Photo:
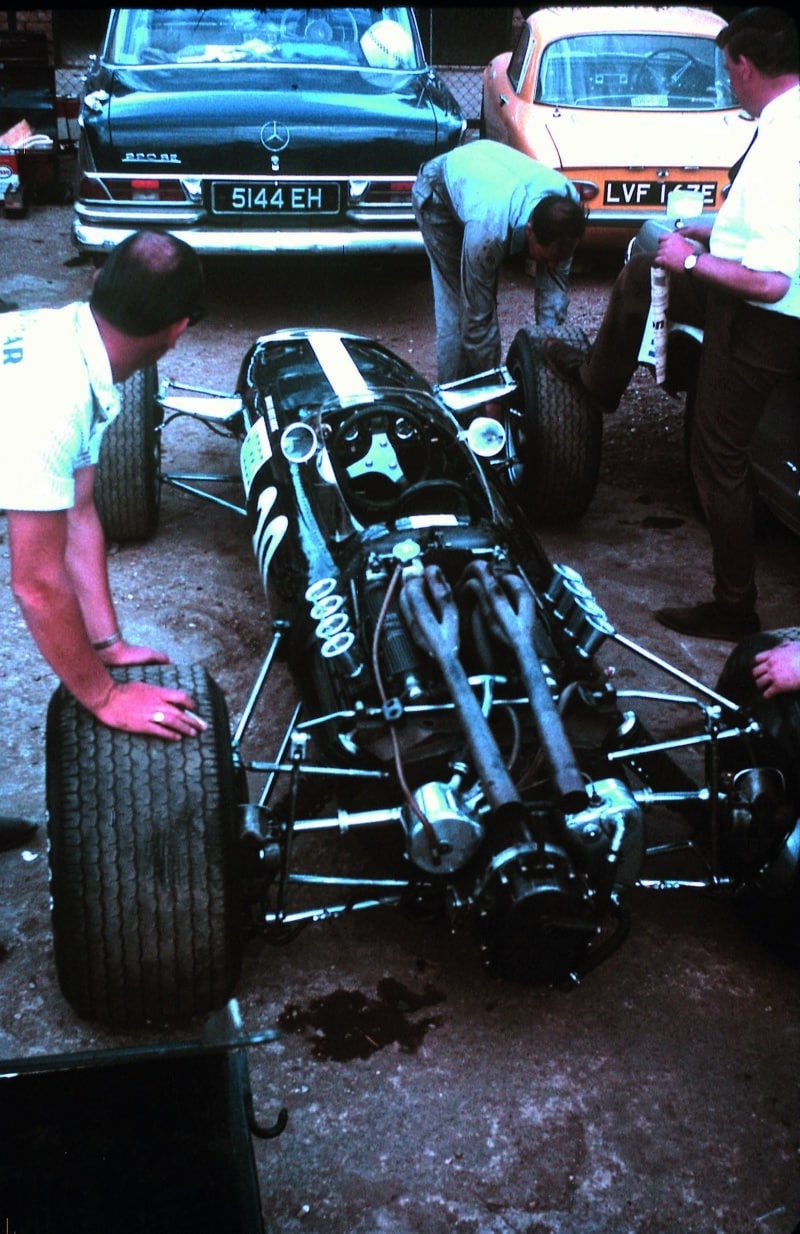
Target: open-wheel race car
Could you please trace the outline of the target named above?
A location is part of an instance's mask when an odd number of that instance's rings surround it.
[[[273,626],[251,693],[232,731],[220,688],[202,666],[150,666],[130,672],[187,689],[210,727],[202,736],[174,744],[105,728],[59,687],[48,716],[47,771],[53,927],[60,988],[80,1016],[120,1025],[177,1022],[205,1014],[231,997],[249,932],[283,943],[308,924],[386,904],[472,932],[484,967],[497,977],[534,984],[569,984],[581,979],[626,939],[635,887],[697,886],[744,899],[780,934],[792,928],[800,851],[797,766],[772,731],[772,709],[753,710],[734,657],[714,689],[695,680],[620,634],[576,570],[549,559],[533,527],[541,516],[574,517],[593,489],[599,430],[595,420],[564,426],[549,407],[537,331],[520,331],[502,367],[465,382],[435,388],[379,342],[334,330],[287,329],[255,340],[230,397],[159,384],[151,371],[125,385],[123,413],[108,432],[98,474],[98,498],[112,536],[131,539],[154,531],[163,484],[219,500],[212,487],[159,469],[161,424],[186,415],[231,439],[240,456],[241,498],[225,505],[248,527]],[[270,750],[250,749],[257,716],[270,709],[271,672],[285,661],[297,686],[297,705]],[[616,644],[661,672],[678,692],[618,690],[602,657]],[[649,863],[677,846],[690,858],[686,877],[651,876]],[[641,711],[647,705],[676,714],[679,736],[653,739]],[[358,854],[353,873],[340,874],[342,852]],[[333,872],[322,864],[336,845]],[[664,816],[678,831],[659,832]]]

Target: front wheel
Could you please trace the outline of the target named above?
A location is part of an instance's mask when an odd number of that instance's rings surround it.
[[[201,667],[158,666],[113,671],[117,680],[139,679],[188,691],[209,727],[203,734],[175,743],[115,730],[102,725],[61,686],[51,698],[47,726],[47,790],[53,936],[58,979],[65,997],[81,1018],[125,1027],[186,1022],[222,1006],[230,996],[241,966],[243,938],[235,791],[227,712],[221,690]]]
[[[515,502],[537,524],[552,524],[576,521],[585,513],[596,491],[601,459],[603,426],[602,416],[581,393],[555,376],[543,359],[543,342],[546,337],[557,337],[588,351],[588,342],[582,331],[561,327],[522,328],[511,343],[506,364],[518,390],[512,398],[507,424],[512,455],[509,461],[509,480]]]
[[[160,433],[161,413],[157,402],[158,378],[156,365],[151,365],[130,377],[121,387],[121,410],[104,434],[94,482],[95,502],[107,541],[122,543],[140,542],[148,539],[156,532],[160,502]]]

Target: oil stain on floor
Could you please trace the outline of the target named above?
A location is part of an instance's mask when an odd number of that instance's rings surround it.
[[[372,998],[357,990],[339,990],[312,1000],[305,1008],[289,1003],[278,1018],[278,1026],[285,1031],[303,1035],[311,1044],[313,1057],[321,1060],[348,1061],[358,1058],[365,1059],[386,1046],[395,1043],[405,1052],[415,1053],[430,1028],[435,1027],[441,1022],[438,1016],[410,1019],[414,1013],[442,1002],[445,996],[427,984],[421,993],[415,993],[394,979],[384,978],[377,985],[377,997]]]

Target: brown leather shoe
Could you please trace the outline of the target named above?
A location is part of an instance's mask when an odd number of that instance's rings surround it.
[[[590,404],[604,415],[612,412],[616,409],[603,404],[590,392],[581,379],[580,368],[588,360],[588,354],[572,344],[557,338],[546,338],[542,345],[542,354],[546,364],[554,374],[567,384],[581,392]]]
[[[664,626],[681,634],[696,637],[735,642],[742,638],[760,631],[760,620],[755,612],[737,612],[720,608],[715,602],[711,601],[687,607],[663,608],[655,611],[654,616]]]

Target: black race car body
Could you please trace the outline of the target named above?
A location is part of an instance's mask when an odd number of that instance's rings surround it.
[[[187,685],[210,723],[207,735],[175,746],[104,729],[59,690],[50,709],[48,767],[56,954],[63,991],[83,1016],[128,1023],[198,1014],[228,997],[236,980],[244,930],[280,942],[310,923],[388,903],[474,931],[486,969],[504,978],[551,985],[577,981],[624,941],[635,887],[698,886],[746,898],[783,922],[795,912],[799,836],[797,767],[750,698],[735,664],[712,689],[621,635],[577,572],[549,559],[523,506],[533,504],[535,422],[508,367],[437,389],[378,342],[338,331],[294,329],[259,338],[244,357],[235,393],[225,398],[173,386],[146,402],[170,418],[188,415],[228,435],[238,448],[243,495],[228,507],[246,523],[268,601],[273,630],[252,690],[232,733],[218,691],[201,670],[147,669]],[[269,716],[274,667],[284,659],[297,686],[297,705],[268,750],[251,748],[259,716]],[[677,692],[618,690],[606,655],[616,644],[677,685]],[[116,464],[136,453],[115,444],[113,426],[97,477],[107,519],[134,483],[110,483]],[[327,846],[358,835],[370,870],[345,877],[325,869]],[[689,854],[690,876],[666,879],[658,860],[676,847]],[[680,736],[649,736],[646,709],[674,713]],[[158,482],[221,500],[195,478],[161,472]],[[116,876],[126,843],[139,853],[122,883]],[[116,422],[142,424],[144,410],[139,396]],[[153,903],[162,924],[157,933],[140,928]],[[524,339],[508,355],[524,379]],[[650,820],[667,814],[669,843]],[[159,879],[168,852],[171,879]],[[95,855],[102,834],[100,886]]]
[[[248,514],[261,575],[286,631],[286,655],[313,716],[307,732],[323,764],[347,773],[336,796],[369,826],[391,823],[405,830],[413,880],[465,880],[463,899],[474,897],[476,876],[491,898],[507,880],[506,862],[531,885],[547,869],[545,901],[564,919],[564,938],[550,949],[500,962],[502,967],[548,971],[556,953],[578,955],[610,909],[611,882],[601,906],[584,897],[566,850],[583,850],[586,826],[593,834],[579,864],[595,864],[611,838],[594,835],[596,819],[607,793],[621,855],[641,848],[640,810],[619,784],[605,783],[599,798],[588,791],[562,728],[546,677],[569,659],[573,672],[605,627],[602,613],[588,605],[581,610],[581,633],[558,630],[565,642],[560,654],[536,611],[535,595],[552,587],[553,603],[570,592],[571,576],[553,573],[536,540],[519,525],[501,488],[489,483],[481,453],[503,456],[503,425],[484,417],[465,425],[410,368],[372,341],[325,331],[273,336],[257,345],[247,365],[244,385],[255,415],[241,450]],[[540,834],[535,836],[508,762],[508,745],[528,749],[532,739],[554,784],[558,808],[576,815],[568,832],[542,813]],[[502,819],[498,838],[486,824],[493,815]],[[541,905],[535,894],[528,906],[537,916]],[[546,855],[535,857],[544,834]]]

